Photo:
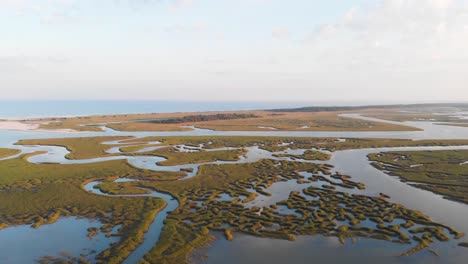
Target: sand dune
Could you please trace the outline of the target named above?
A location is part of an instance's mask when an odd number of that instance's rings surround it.
[[[26,123],[17,121],[0,121],[0,130],[22,130],[20,131],[29,130],[34,130],[38,128],[39,126],[39,124],[30,123]]]

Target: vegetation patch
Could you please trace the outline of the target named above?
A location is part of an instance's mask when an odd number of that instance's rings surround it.
[[[427,247],[435,241],[446,241],[460,238],[464,235],[450,227],[432,221],[422,213],[391,202],[384,193],[376,197],[348,193],[345,189],[358,190],[366,188],[363,183],[353,181],[350,176],[333,173],[331,165],[289,160],[266,159],[251,163],[210,164],[200,165],[195,176],[189,179],[179,180],[186,172],[157,172],[135,168],[123,160],[118,160],[86,164],[31,164],[26,159],[36,153],[0,162],[0,201],[0,229],[12,225],[27,224],[36,227],[54,222],[61,216],[74,216],[97,218],[105,224],[98,232],[108,233],[116,226],[121,226],[119,231],[120,241],[99,254],[98,261],[108,263],[120,263],[142,242],[144,233],[148,228],[155,216],[165,205],[164,200],[148,197],[113,197],[93,195],[82,189],[82,184],[99,179],[104,182],[96,186],[103,192],[111,194],[144,194],[151,190],[156,190],[170,194],[178,199],[180,206],[168,215],[159,241],[144,258],[141,263],[185,263],[193,250],[204,245],[213,239],[209,231],[221,231],[229,241],[239,232],[256,236],[294,241],[298,235],[320,235],[337,237],[344,244],[347,238],[364,237],[406,244],[410,247],[401,255],[409,255]],[[274,152],[299,149],[306,150],[303,155],[286,156],[293,159],[326,160],[330,157],[320,150],[332,151],[361,148],[412,146],[444,146],[468,144],[468,140],[439,140],[359,139],[268,137],[152,137],[133,139],[126,137],[102,137],[22,141],[18,144],[40,144],[64,146],[71,151],[69,158],[91,158],[110,155],[104,152],[112,146],[101,144],[108,141],[123,140],[134,145],[120,149],[140,149],[156,140],[162,148],[143,153],[128,152],[123,155],[155,155],[167,158],[159,165],[171,165],[197,163],[220,160],[237,161],[245,152],[245,148],[255,146],[261,149]],[[462,169],[468,153],[447,151],[438,153],[439,157],[430,159],[431,155],[410,157],[409,153],[375,154],[375,166],[403,167],[410,169],[421,169],[426,165],[447,164],[441,170],[447,171],[449,165],[456,163]],[[292,191],[285,200],[263,206],[256,206],[256,196],[271,196],[269,189],[271,185],[291,180],[305,187],[300,191]],[[433,187],[442,178],[434,166],[424,177],[434,182],[423,184]],[[110,182],[117,178],[132,178],[140,181]],[[462,180],[463,171],[453,171],[455,176]],[[279,208],[288,208],[288,213],[281,212]],[[98,231],[93,229],[88,234],[93,235]],[[463,186],[455,184],[439,186]]]
[[[158,165],[165,166],[171,166],[189,164],[210,162],[219,161],[238,161],[241,155],[246,154],[246,150],[242,149],[229,150],[209,151],[203,150],[190,152],[186,152],[180,151],[176,148],[172,147],[165,147],[153,151],[135,154],[138,155],[151,155],[158,156],[166,158],[166,160],[157,163]],[[134,154],[128,154],[131,155],[136,155]]]
[[[144,179],[151,179],[154,172],[134,168],[124,161],[112,161],[88,164],[71,165],[51,164],[32,164],[26,161],[27,156],[22,156],[17,158],[0,161],[0,170],[2,174],[0,178],[0,229],[16,225],[30,225],[36,228],[42,225],[54,223],[61,217],[74,216],[99,219],[104,225],[100,231],[109,234],[115,226],[120,226],[118,234],[121,240],[99,255],[99,261],[105,263],[121,263],[143,240],[143,236],[157,212],[165,206],[165,202],[160,199],[148,197],[128,198],[123,197],[119,198],[94,195],[82,189],[82,184],[97,179],[106,179],[117,176]],[[165,172],[157,172],[160,176]]]
[[[368,156],[376,168],[387,172],[391,175],[398,176],[403,181],[408,181],[413,186],[440,194],[447,198],[465,203],[468,203],[468,164],[466,163],[468,159],[468,150],[451,150],[449,151],[424,151],[402,152],[390,152],[371,154]]]
[[[290,158],[296,160],[296,159],[311,160],[318,160],[325,161],[330,159],[331,155],[320,151],[312,150],[306,150],[302,155],[282,154],[275,154],[272,156],[279,157],[285,157]]]
[[[16,145],[37,145],[58,146],[67,148],[70,152],[65,158],[72,159],[87,159],[99,157],[104,156],[112,156],[105,151],[112,147],[112,145],[106,145],[101,143],[112,141],[116,141],[121,140],[130,139],[133,137],[82,137],[78,138],[67,138],[45,139],[41,139],[21,140],[16,143]]]
[[[21,152],[20,150],[12,149],[0,148],[0,159],[3,158],[15,155],[20,153]]]
[[[182,131],[191,130],[185,126],[196,126],[202,128],[227,131],[261,131],[268,130],[268,127],[274,127],[279,130],[288,131],[397,131],[407,131],[420,130],[413,127],[376,122],[344,117],[338,115],[348,112],[284,112],[280,113],[267,111],[237,111],[235,112],[214,112],[192,113],[146,114],[93,116],[64,118],[47,118],[34,121],[43,122],[40,129],[71,129],[81,131],[103,131],[100,127],[104,125],[116,130],[123,131]]]
[[[464,235],[447,226],[432,221],[422,213],[388,201],[382,194],[376,197],[346,193],[329,187],[340,187],[350,189],[362,189],[366,187],[361,183],[353,182],[349,176],[331,173],[331,165],[272,160],[262,160],[254,163],[240,164],[202,165],[195,177],[181,181],[149,182],[128,183],[147,187],[170,193],[180,201],[180,207],[168,215],[160,242],[144,257],[143,263],[188,263],[188,255],[195,248],[201,246],[214,238],[209,235],[209,231],[223,231],[227,240],[235,239],[234,233],[238,232],[261,237],[290,240],[294,240],[299,235],[315,235],[336,236],[345,244],[346,238],[363,237],[386,240],[390,242],[408,244],[410,248],[401,255],[410,255],[428,246],[436,240],[443,241],[460,238]],[[275,183],[294,179],[311,182],[320,180],[329,182],[327,186],[320,187],[305,185],[301,192],[291,192],[288,198],[275,204],[261,207],[246,206],[260,194],[269,196],[268,187]],[[282,205],[295,214],[283,214],[278,210]],[[313,175],[307,178],[300,174],[303,170]],[[226,193],[234,200],[219,199]],[[416,246],[409,245],[416,241]]]
[[[252,114],[247,114],[225,113],[227,114],[199,115],[192,115],[175,118],[158,119],[152,120],[146,120],[138,121],[144,123],[165,124],[173,124],[188,123],[199,122],[219,120],[245,119],[248,118],[256,118],[259,116]]]
[[[459,246],[468,248],[468,242],[463,242],[458,244]]]
[[[257,146],[262,149],[274,152],[284,151],[290,149],[309,149],[335,151],[341,150],[371,148],[395,147],[416,146],[451,146],[468,145],[468,140],[419,140],[397,139],[367,138],[362,139],[354,138],[325,138],[303,137],[272,137],[250,136],[172,136],[166,137],[157,136],[134,139],[125,142],[142,145],[129,147],[131,150],[144,148],[144,143],[156,141],[161,142],[160,146],[178,146],[183,145],[207,150],[226,147],[233,148],[244,148],[253,146]],[[127,147],[121,147],[122,152],[127,150]]]

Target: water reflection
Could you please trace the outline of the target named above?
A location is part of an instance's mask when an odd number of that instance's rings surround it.
[[[111,243],[116,242],[120,239],[113,236],[107,237],[101,232],[96,236],[91,239],[87,237],[87,229],[91,227],[100,227],[103,225],[97,220],[79,219],[70,217],[59,219],[56,223],[42,226],[36,229],[32,228],[28,225],[9,227],[0,232],[0,263],[32,263],[47,255],[55,256],[66,255],[76,257],[82,255],[89,261],[93,262],[97,254],[109,247]]]

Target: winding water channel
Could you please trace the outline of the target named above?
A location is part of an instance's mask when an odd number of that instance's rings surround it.
[[[246,156],[235,162],[222,161],[176,166],[160,166],[155,164],[166,159],[153,156],[142,156],[132,157],[123,155],[83,160],[71,160],[64,158],[69,152],[66,148],[51,146],[18,146],[13,144],[21,139],[43,138],[109,136],[132,136],[136,137],[157,136],[186,136],[191,135],[234,136],[290,136],[357,138],[393,138],[416,139],[468,139],[468,128],[438,125],[428,122],[388,122],[413,126],[423,129],[422,131],[400,132],[311,132],[303,131],[287,132],[281,131],[231,132],[196,129],[192,131],[176,132],[120,132],[104,127],[104,132],[80,133],[68,133],[25,131],[0,131],[0,147],[20,149],[22,154],[42,151],[46,153],[30,157],[28,162],[37,163],[81,164],[120,159],[126,159],[131,164],[138,167],[151,170],[178,171],[183,168],[192,168],[193,172],[181,180],[195,176],[199,166],[203,164],[244,163],[257,161],[263,159],[289,159],[273,157],[273,153],[254,147],[249,147]],[[378,256],[392,256],[402,247],[391,243],[364,239],[360,239],[359,243],[342,246],[338,244],[335,238],[327,238],[319,236],[299,238],[297,242],[281,241],[242,235],[230,243],[221,239],[202,252],[209,257],[203,262],[219,263],[221,259],[225,263],[250,263],[261,261],[280,264],[283,255],[288,256],[291,263],[301,263],[300,260],[315,258],[319,255],[325,259],[340,261],[348,260],[352,263]],[[348,150],[333,152],[331,160],[324,162],[334,166],[333,171],[352,176],[354,181],[365,183],[367,189],[357,191],[361,194],[376,196],[381,192],[390,195],[393,202],[399,203],[409,208],[422,211],[434,220],[456,228],[462,232],[468,233],[468,205],[445,199],[439,195],[413,187],[372,167],[366,156],[371,153],[390,151],[441,150],[468,149],[468,145],[457,147],[407,147]],[[128,258],[124,263],[135,263],[145,255],[157,242],[161,233],[164,220],[169,213],[178,207],[178,201],[169,195],[152,190],[149,194],[131,196],[149,196],[164,199],[168,204],[156,217],[144,237],[144,241]],[[461,260],[468,259],[468,250],[456,246],[455,241],[445,243],[435,243],[434,249],[441,253],[441,257],[429,256],[425,253],[418,253],[414,256],[402,259],[388,258],[389,262],[406,263],[422,263],[426,261],[434,261],[438,263],[457,263]],[[280,182],[272,185],[268,191],[272,193],[272,197],[258,196],[249,206],[261,206],[275,203],[287,197],[291,191],[307,188],[294,182]],[[94,188],[99,182],[92,182],[85,185],[84,189],[97,195],[108,195]],[[15,236],[6,234],[11,228],[0,231],[0,241],[6,236],[15,241]],[[48,251],[44,248],[44,255],[53,255],[59,253],[52,249]],[[119,153],[118,147],[109,148],[108,153]],[[0,255],[7,255],[12,253],[0,247]],[[301,154],[304,150],[286,151],[292,154]],[[365,118],[354,115],[347,116],[377,121],[373,118]],[[273,245],[276,252],[267,252]],[[114,141],[104,143],[109,145],[119,143]],[[341,254],[336,254],[336,250],[340,250]],[[295,252],[293,257],[289,252]],[[297,160],[304,162],[311,161]]]

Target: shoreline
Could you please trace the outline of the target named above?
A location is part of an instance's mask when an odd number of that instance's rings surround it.
[[[15,120],[17,121],[9,120],[0,120],[0,131],[21,131],[38,132],[42,132],[63,133],[83,133],[85,132],[69,129],[59,129],[53,130],[43,129],[39,129],[41,123],[28,123],[23,121]]]
[[[23,131],[36,130],[39,128],[40,124],[34,123],[24,123],[26,122],[7,120],[9,121],[1,120],[0,121],[0,130],[6,130]]]

